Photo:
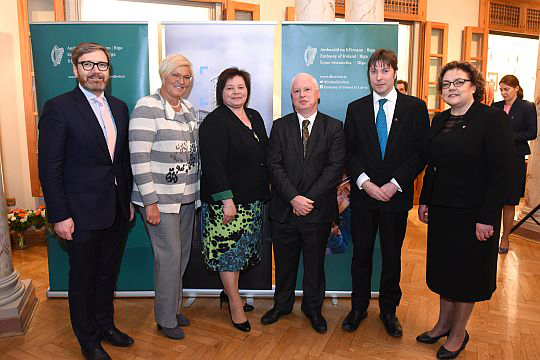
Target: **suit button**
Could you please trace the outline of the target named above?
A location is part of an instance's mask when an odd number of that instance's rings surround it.
[[[265,164],[264,163],[260,163],[260,166],[265,166]]]
[[[437,171],[437,167],[435,165],[433,169],[434,171],[435,173]]]

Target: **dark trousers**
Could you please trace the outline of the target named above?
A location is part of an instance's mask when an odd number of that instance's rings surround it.
[[[408,212],[385,212],[378,210],[358,208],[351,208],[351,234],[353,245],[353,257],[351,267],[352,283],[353,287],[352,296],[352,309],[362,311],[368,308],[371,295],[371,283],[374,245],[377,232],[379,229],[382,257],[382,266],[379,295],[379,306],[382,314],[393,314],[400,301],[402,293],[400,287],[401,259],[401,250],[406,230]]]
[[[304,268],[303,281],[303,297],[301,307],[302,311],[307,314],[315,312],[320,312],[325,293],[325,280],[324,263],[326,247],[331,228],[330,223],[319,224],[315,223],[298,223],[294,222],[284,223],[272,221],[271,226],[271,233],[274,251],[276,285],[274,299],[274,307],[285,312],[292,311],[295,299],[295,291],[300,254],[303,250],[303,264]]]
[[[118,268],[121,257],[127,222],[123,217],[117,195],[116,204],[116,214],[114,222],[109,228],[96,230],[78,230],[75,222],[75,230],[72,236],[73,240],[67,241],[70,267],[69,274],[69,302],[71,322],[75,334],[81,346],[89,349],[98,345],[100,341],[99,330],[106,330],[114,327],[114,319],[113,296]]]

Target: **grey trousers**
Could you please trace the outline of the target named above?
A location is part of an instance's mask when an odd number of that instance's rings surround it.
[[[182,277],[189,261],[194,224],[195,210],[195,203],[181,204],[180,213],[160,213],[160,224],[156,226],[147,224],[145,209],[141,207],[140,211],[145,221],[145,225],[152,245],[154,256],[154,284],[155,294],[154,313],[156,322],[163,327],[172,328],[177,326],[176,314],[180,313],[182,303]]]

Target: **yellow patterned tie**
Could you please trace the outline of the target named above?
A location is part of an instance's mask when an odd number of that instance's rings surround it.
[[[309,129],[308,127],[310,123],[310,121],[306,119],[307,120],[303,120],[302,124],[303,136],[303,145],[304,157],[305,157],[307,149],[307,146],[310,134],[309,133]]]

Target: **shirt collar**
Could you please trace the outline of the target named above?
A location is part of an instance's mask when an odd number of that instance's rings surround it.
[[[392,89],[387,95],[383,97],[378,94],[375,92],[373,92],[373,102],[374,104],[378,104],[378,101],[383,98],[388,100],[390,102],[396,103],[397,99],[397,92],[395,88],[392,88]]]
[[[301,125],[304,119],[306,119],[310,121],[310,125],[312,125],[313,124],[318,113],[318,111],[315,111],[312,115],[306,118],[301,115],[298,112],[297,115],[298,119]]]
[[[98,97],[101,97],[105,99],[103,91],[99,96],[98,96],[91,92],[87,90],[79,83],[78,85],[80,89],[83,93],[87,99],[89,101],[93,100]]]

